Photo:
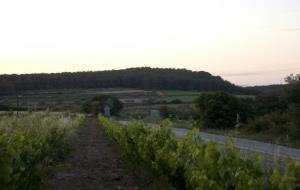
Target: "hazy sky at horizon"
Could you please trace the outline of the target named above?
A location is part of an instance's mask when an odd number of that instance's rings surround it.
[[[7,73],[29,73],[75,71],[104,70],[146,66],[157,67],[187,68],[196,71],[204,70],[216,75],[220,75],[227,80],[240,85],[254,85],[282,83],[284,77],[291,73],[300,73],[300,0],[196,0],[192,1],[160,0],[145,1],[141,0],[112,0],[108,1],[88,0],[54,0],[50,1],[36,0],[10,0],[0,2],[0,74]]]

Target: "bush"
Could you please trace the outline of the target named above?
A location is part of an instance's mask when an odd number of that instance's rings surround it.
[[[290,133],[290,127],[289,129],[290,123],[290,117],[288,114],[279,112],[274,112],[260,117],[258,117],[252,120],[248,121],[248,124],[245,125],[245,129],[249,132],[256,133],[262,132],[266,132],[266,131],[273,134],[278,134],[278,135],[282,134],[286,134]]]
[[[174,99],[170,101],[170,104],[182,104],[183,103],[182,100],[178,99]]]
[[[120,112],[123,107],[123,105],[121,101],[117,98],[109,95],[100,95],[102,96],[97,96],[93,98],[87,102],[83,104],[81,110],[86,113],[90,113],[94,115],[98,115],[100,113],[104,114],[104,108],[105,106],[109,106],[110,108],[110,114],[112,115],[116,115]]]
[[[283,112],[285,113],[277,112],[272,112],[274,113],[267,114],[248,121],[248,123],[243,126],[246,132],[253,133],[263,133],[279,137],[279,136],[288,135],[291,137],[296,138],[300,137],[300,129],[298,125],[292,120],[293,116],[290,112]]]
[[[172,107],[164,105],[159,108],[161,115],[164,118],[169,118],[171,119],[176,118],[186,120],[193,118],[196,116],[194,107],[185,105],[185,106]]]
[[[5,105],[0,104],[0,111],[9,111],[11,108]]]
[[[268,114],[272,112],[283,112],[287,110],[288,106],[288,102],[282,95],[278,95],[274,94],[275,95],[270,94],[268,95],[261,95],[256,97],[254,102],[253,103],[254,111],[254,115],[257,116],[262,116],[266,114]]]
[[[251,114],[251,109],[248,105],[244,104],[236,97],[232,95],[226,93],[220,92],[215,93],[204,93],[199,96],[195,101],[197,113],[197,119],[200,125],[207,128],[219,128],[223,129],[232,128],[236,125],[237,113],[240,117],[240,122],[245,122],[250,112]]]
[[[169,107],[165,105],[161,106],[159,109],[160,113],[163,118],[172,118],[176,117],[176,115],[174,109],[172,109]]]

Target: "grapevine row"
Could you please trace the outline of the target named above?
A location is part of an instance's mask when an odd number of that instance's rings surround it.
[[[48,113],[44,112],[36,113],[27,113],[23,113],[15,114],[11,113],[7,114],[2,114],[0,117],[0,189],[10,190],[29,189],[37,189],[45,174],[46,169],[54,161],[64,155],[67,149],[66,142],[75,134],[76,130],[84,120],[84,115],[72,115],[65,113]]]
[[[228,142],[224,148],[212,142],[206,143],[199,138],[197,134],[197,130],[193,130],[186,139],[178,139],[171,129],[172,123],[166,122],[159,128],[150,128],[139,122],[132,122],[125,126],[99,115],[100,126],[104,128],[109,137],[116,141],[121,147],[126,157],[130,158],[134,162],[146,164],[159,174],[168,177],[169,181],[179,187],[194,190],[198,189],[213,190],[227,190],[231,189],[242,190],[263,190],[267,189],[278,190],[295,190],[300,188],[300,164],[292,160],[288,160],[288,170],[284,173],[277,169],[263,169],[260,157],[256,156],[250,158],[242,155],[239,150],[235,148]]]

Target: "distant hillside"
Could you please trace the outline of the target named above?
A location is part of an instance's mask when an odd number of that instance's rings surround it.
[[[279,85],[273,85],[259,86],[247,87],[245,88],[251,91],[258,92],[258,94],[276,94],[278,95],[284,93],[284,89],[285,85],[277,84]]]
[[[252,91],[235,85],[225,80],[218,76],[213,76],[209,73],[204,71],[196,72],[184,69],[166,69],[142,67],[143,68],[133,68],[121,70],[102,71],[90,72],[59,73],[45,74],[33,74],[11,75],[0,75],[0,94],[10,94],[26,90],[64,89],[81,88],[135,88],[149,90],[183,90],[206,91],[224,91],[236,93],[241,93],[245,94],[253,92]]]

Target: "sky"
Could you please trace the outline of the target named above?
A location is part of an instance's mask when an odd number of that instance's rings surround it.
[[[206,71],[242,86],[277,84],[283,83],[286,76],[292,73],[300,73],[300,0],[294,0],[153,0],[149,1],[141,0],[53,0],[49,1],[41,0],[2,0],[0,4],[0,74],[23,73],[48,73],[70,71],[91,71],[129,68],[146,66],[168,68],[184,68],[196,71]]]

